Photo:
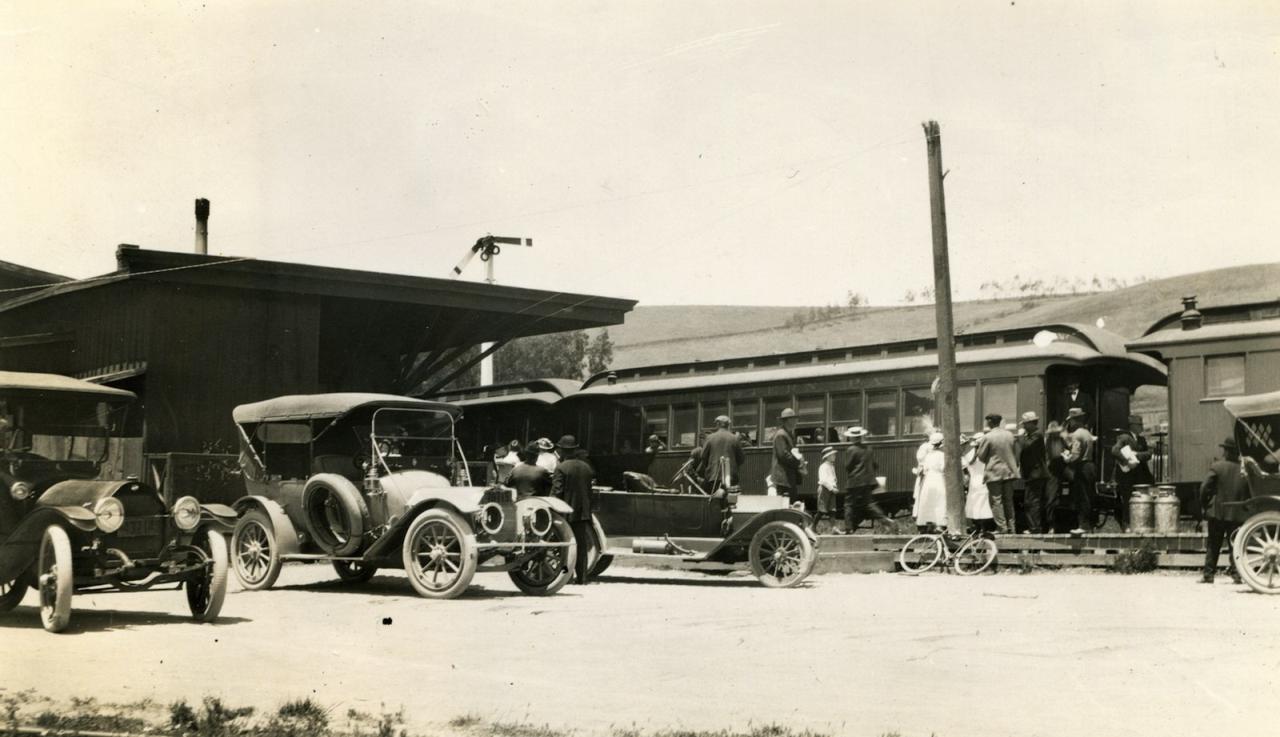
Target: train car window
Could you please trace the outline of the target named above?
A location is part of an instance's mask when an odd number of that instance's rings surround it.
[[[1000,414],[1006,424],[1010,422],[1017,422],[1017,386],[1015,382],[984,383],[982,387],[982,415]]]
[[[732,403],[732,410],[731,417],[734,431],[741,436],[745,435],[745,442],[751,445],[759,444],[759,431],[760,427],[759,412],[759,399],[734,399]]]
[[[862,424],[862,392],[851,392],[853,393],[831,394],[830,414],[827,443],[845,442],[844,433],[850,427]]]
[[[966,433],[972,433],[978,428],[976,403],[977,393],[975,385],[959,385],[957,389],[960,431]]]
[[[728,416],[728,402],[704,402],[702,405],[702,431],[707,434],[714,432],[716,428],[715,423],[715,417],[723,415]]]
[[[784,408],[794,408],[792,397],[770,397],[765,399],[765,415],[764,420],[765,428],[763,437],[764,443],[771,443],[775,433],[780,426],[779,415]]]
[[[1243,355],[1205,356],[1205,379],[1206,397],[1213,398],[1240,395],[1245,394],[1245,360]]]
[[[644,425],[640,408],[623,405],[618,406],[618,426],[617,433],[619,453],[631,453],[640,452],[645,446]]]
[[[809,444],[820,444],[826,442],[826,395],[799,396],[797,403],[797,442]]]
[[[655,435],[666,445],[670,446],[668,408],[664,405],[657,405],[644,408],[643,412],[646,439],[651,435]]]
[[[911,436],[920,436],[929,434],[935,426],[935,402],[929,387],[917,387],[903,389],[903,419],[904,435]]]
[[[673,408],[673,421],[671,447],[677,447],[690,448],[698,445],[699,433],[697,418],[697,405],[682,405]]]
[[[898,434],[898,390],[867,391],[867,429],[872,436],[893,437]]]

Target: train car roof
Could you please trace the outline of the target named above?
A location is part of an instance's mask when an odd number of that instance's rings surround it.
[[[364,407],[372,406],[411,409],[424,409],[441,411],[456,417],[461,410],[453,404],[394,395],[371,393],[327,393],[308,395],[288,395],[238,406],[233,409],[233,420],[239,424],[263,422],[336,418]]]
[[[1161,346],[1280,335],[1280,318],[1247,320],[1207,324],[1195,329],[1183,329],[1176,323],[1162,327],[1128,343],[1130,350],[1147,350]]]
[[[0,391],[17,391],[39,393],[51,392],[64,395],[77,394],[105,399],[131,400],[136,399],[136,395],[129,391],[55,374],[26,372],[0,371]]]

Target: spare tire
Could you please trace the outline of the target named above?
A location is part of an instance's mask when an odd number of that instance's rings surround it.
[[[351,555],[361,547],[368,520],[368,508],[358,489],[349,479],[337,474],[321,473],[310,478],[303,489],[302,504],[308,529],[314,542],[327,553],[338,556]]]

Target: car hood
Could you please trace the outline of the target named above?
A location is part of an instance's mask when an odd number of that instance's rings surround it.
[[[136,492],[141,491],[156,493],[148,486],[138,481],[71,480],[66,480],[55,484],[47,489],[37,500],[37,504],[43,506],[81,506],[94,503],[103,498],[116,495],[122,491]]]

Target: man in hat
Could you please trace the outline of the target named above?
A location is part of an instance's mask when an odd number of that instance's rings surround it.
[[[708,490],[714,493],[721,488],[736,483],[739,469],[746,458],[738,437],[730,428],[731,422],[729,416],[721,415],[715,418],[716,429],[705,441],[700,462],[696,469],[696,474],[706,480]]]
[[[984,482],[988,492],[989,500],[998,533],[1011,534],[1016,531],[1016,518],[1013,500],[1014,482],[1019,476],[1019,467],[1013,434],[1001,426],[1003,416],[993,413],[985,416],[986,429],[976,451],[977,458],[984,464]]]
[[[1117,491],[1115,515],[1122,528],[1128,528],[1129,521],[1128,514],[1129,498],[1135,486],[1144,484],[1149,486],[1155,482],[1148,464],[1152,454],[1146,439],[1142,436],[1143,424],[1141,416],[1131,415],[1128,419],[1128,428],[1117,428],[1117,439],[1111,450],[1116,466],[1115,478]]]
[[[775,433],[773,439],[773,451],[771,468],[767,481],[771,495],[775,494],[789,497],[794,501],[797,497],[797,493],[803,473],[803,458],[795,443],[795,430],[798,420],[794,410],[789,407],[782,410],[779,416],[781,426]]]
[[[1219,444],[1223,452],[1223,458],[1212,463],[1207,476],[1200,488],[1201,506],[1205,509],[1208,528],[1205,558],[1201,583],[1213,583],[1219,558],[1220,549],[1224,539],[1228,541],[1248,515],[1239,502],[1247,500],[1250,495],[1246,481],[1241,472],[1240,458],[1235,438],[1229,437]],[[1232,554],[1228,552],[1228,568],[1234,583],[1241,583],[1241,578],[1236,568]]]
[[[1046,514],[1047,508],[1046,490],[1050,475],[1044,435],[1039,428],[1039,417],[1033,410],[1021,414],[1018,448],[1018,461],[1020,474],[1025,483],[1024,506],[1029,534],[1039,534],[1048,527]]]
[[[541,437],[535,443],[537,452],[536,465],[546,470],[549,474],[554,472],[558,463],[558,459],[554,452],[555,446],[549,438]]]
[[[565,434],[556,444],[560,460],[553,475],[552,494],[564,500],[572,509],[568,519],[575,536],[577,553],[575,579],[577,584],[588,584],[589,557],[594,534],[592,527],[593,496],[592,487],[595,478],[594,471],[578,451],[578,445],[574,436]]]
[[[1073,407],[1068,411],[1067,418],[1068,446],[1063,455],[1070,486],[1070,492],[1077,519],[1076,527],[1070,531],[1072,535],[1082,535],[1086,528],[1091,529],[1093,525],[1092,504],[1091,497],[1097,477],[1096,456],[1096,443],[1092,434],[1085,425],[1085,413],[1081,408]]]
[[[1065,413],[1070,414],[1071,409],[1080,409],[1087,415],[1094,411],[1092,396],[1081,389],[1079,379],[1072,378],[1066,383],[1062,406]]]
[[[822,460],[819,469],[817,481],[818,489],[816,512],[814,516],[814,528],[818,530],[818,522],[824,518],[833,518],[835,514],[836,503],[835,499],[838,492],[838,480],[834,461],[837,455],[835,447],[828,446],[823,448],[821,455]]]
[[[658,455],[661,451],[666,450],[666,445],[659,436],[655,434],[651,434],[646,441],[646,446],[644,450],[645,460],[645,472],[648,473]]]
[[[893,522],[888,516],[872,499],[872,494],[879,486],[876,474],[878,468],[873,449],[865,446],[865,440],[869,433],[865,428],[854,426],[845,431],[845,437],[852,443],[846,454],[846,489],[844,511],[844,534],[853,534],[862,521],[869,517],[893,526]]]

